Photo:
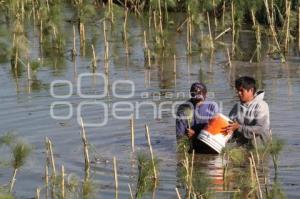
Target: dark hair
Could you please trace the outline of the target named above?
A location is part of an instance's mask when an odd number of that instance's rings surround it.
[[[236,78],[235,85],[236,89],[239,89],[241,87],[247,90],[251,89],[252,87],[253,89],[253,93],[257,92],[256,91],[256,82],[254,78],[248,76],[245,76],[241,77],[237,79]]]
[[[205,95],[207,93],[207,89],[205,84],[201,82],[197,82],[193,83],[190,89],[190,92],[193,93],[198,90],[201,90]]]

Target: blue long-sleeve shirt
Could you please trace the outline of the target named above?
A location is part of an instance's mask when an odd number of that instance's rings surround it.
[[[180,105],[177,110],[176,129],[176,138],[180,138],[186,135],[187,128],[192,128],[196,133],[196,137],[208,122],[215,114],[219,112],[217,103],[209,101],[204,101],[201,105],[197,106],[193,106],[195,105],[190,101],[192,100],[189,100],[183,104]]]

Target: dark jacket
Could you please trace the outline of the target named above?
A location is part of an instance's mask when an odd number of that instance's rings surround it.
[[[192,128],[196,133],[197,136],[200,132],[208,122],[218,111],[218,107],[216,103],[215,102],[205,101],[199,106],[194,106],[194,104],[190,100],[180,105],[177,110],[176,129],[176,134],[177,138],[180,138],[186,135],[187,128]]]

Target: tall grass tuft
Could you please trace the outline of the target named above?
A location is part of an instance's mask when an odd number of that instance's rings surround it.
[[[266,150],[268,151],[270,155],[271,155],[275,170],[275,175],[277,174],[278,168],[279,155],[282,150],[284,145],[284,141],[281,139],[275,137],[275,139],[274,137],[269,145],[268,145]]]
[[[14,185],[16,179],[15,179],[17,172],[25,163],[32,149],[31,148],[27,143],[20,141],[18,141],[12,148],[12,166],[14,170],[13,173],[10,184],[10,193],[13,189]]]
[[[153,191],[156,185],[155,173],[154,172],[153,165],[151,157],[147,154],[143,153],[139,153],[137,154],[138,170],[138,179],[136,189],[135,199],[140,199],[142,198],[144,193]],[[157,166],[158,162],[156,158],[154,161],[154,163],[157,169]]]

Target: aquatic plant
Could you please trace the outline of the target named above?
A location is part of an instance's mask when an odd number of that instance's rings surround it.
[[[193,150],[193,154],[189,154],[185,152],[183,157],[180,159],[179,166],[180,166],[178,170],[179,172],[179,177],[181,185],[182,186],[184,187],[186,195],[185,198],[210,198],[214,192],[210,188],[212,184],[211,181],[203,171],[195,165],[194,160],[195,154]]]
[[[14,186],[15,180],[16,175],[18,170],[24,165],[32,149],[31,148],[27,143],[20,141],[18,141],[12,148],[12,166],[14,170],[13,173],[10,183],[10,192],[12,191]]]
[[[9,192],[12,192],[14,185],[16,179],[15,179],[17,172],[25,163],[32,149],[32,147],[24,141],[20,139],[12,133],[9,132],[4,135],[0,137],[0,147],[2,146],[6,146],[10,149],[11,155],[11,162],[10,164],[13,169],[13,174],[10,180]]]
[[[184,152],[188,152],[188,151],[190,148],[190,140],[187,136],[183,136],[183,137],[177,140],[177,152],[183,153]]]
[[[21,22],[20,17],[17,16],[14,22],[13,27],[12,43],[11,58],[11,67],[14,72],[14,74],[17,78],[18,73],[20,73],[21,72],[20,67],[23,62],[22,59],[25,58],[28,60],[29,54],[28,42],[29,42],[26,36],[25,37],[24,26]]]
[[[271,187],[271,189],[266,198],[269,199],[285,199],[287,198],[282,188],[278,182],[275,182]]]
[[[15,144],[15,142],[17,138],[17,136],[11,132],[8,132],[6,133],[0,137],[0,147],[5,146],[11,146],[14,142]]]
[[[152,159],[148,154],[139,152],[137,155],[138,171],[137,183],[136,188],[135,198],[140,199],[141,199],[144,193],[148,192],[153,191],[156,185],[155,175],[154,173]],[[154,161],[154,162],[157,168],[157,166],[158,162],[156,158]]]
[[[266,149],[269,154],[271,155],[275,170],[275,175],[277,175],[278,167],[279,155],[282,150],[284,145],[284,141],[283,140],[276,137],[273,137],[270,143],[268,144]]]
[[[10,193],[6,193],[8,192],[4,189],[0,187],[0,199],[14,199],[15,197]]]

